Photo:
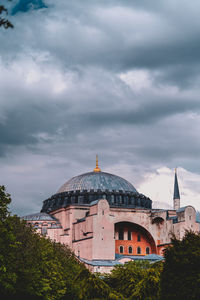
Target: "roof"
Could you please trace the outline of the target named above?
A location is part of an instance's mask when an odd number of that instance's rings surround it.
[[[177,174],[175,171],[174,189],[174,194],[173,199],[180,199],[179,187],[178,184]]]
[[[30,221],[58,221],[58,220],[49,214],[45,213],[37,213],[28,215],[22,217],[22,219]]]
[[[112,191],[114,190],[116,191],[133,192],[137,193],[137,191],[131,183],[119,176],[104,172],[89,172],[72,178],[61,186],[57,193],[67,192],[71,191],[82,190],[108,190]]]
[[[162,256],[155,254],[151,254],[143,256],[144,255],[133,256],[135,255],[126,255],[116,254],[116,260],[119,260],[123,258],[129,258],[133,260],[142,260],[155,261],[159,261],[164,259],[163,256]]]
[[[180,208],[176,211],[178,212],[182,212],[186,210],[185,209],[189,206],[185,206]]]
[[[99,201],[99,199],[95,200],[90,203],[90,206],[96,205]]]
[[[96,266],[109,266],[122,265],[122,263],[116,260],[89,260],[81,258],[79,258],[81,261],[89,265]]]
[[[154,262],[163,260],[165,259],[161,256],[156,254],[152,254],[144,256],[138,256],[124,255],[116,254],[116,259],[114,260],[89,260],[81,258],[79,258],[81,261],[89,265],[96,266],[109,266],[122,265],[123,263],[119,261],[124,258],[129,258],[134,261],[137,260],[146,260],[152,262]]]

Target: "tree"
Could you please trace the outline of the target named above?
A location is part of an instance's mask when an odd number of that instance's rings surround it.
[[[8,209],[8,205],[11,201],[10,195],[6,193],[5,188],[1,186],[0,189],[0,294],[3,299],[14,299],[26,297],[28,299],[50,299],[48,300],[60,299],[67,294],[69,299],[79,299],[80,288],[79,283],[74,281],[77,275],[81,270],[85,270],[85,266],[79,262],[68,247],[52,241],[37,234],[33,227],[28,225],[27,223],[16,216],[10,216]]]
[[[6,18],[5,17],[1,17],[1,15],[8,15],[8,10],[2,5],[0,5],[0,28],[2,25],[5,29],[9,28],[13,28],[14,27],[12,23]]]
[[[0,290],[12,290],[16,280],[16,274],[10,268],[10,263],[9,263],[12,256],[11,252],[14,248],[16,246],[16,242],[14,234],[12,228],[13,230],[12,225],[10,221],[10,214],[8,210],[8,206],[11,202],[11,200],[10,196],[6,191],[4,186],[0,186]]]
[[[105,276],[105,282],[112,288],[119,293],[123,295],[123,299],[142,300],[158,300],[160,297],[160,276],[162,269],[162,263],[151,264],[146,261],[132,261],[122,265],[118,265],[110,272],[112,273]]]
[[[187,231],[184,237],[181,241],[177,239],[173,235],[172,242],[172,246],[167,248],[166,249],[164,254],[165,260],[163,272],[161,278],[161,294],[163,300],[176,300],[174,299],[195,300],[200,299],[200,233],[196,234],[191,231]]]
[[[0,221],[1,223],[4,222],[9,215],[8,206],[11,202],[10,194],[6,193],[6,191],[5,186],[0,186]]]
[[[102,280],[101,276],[102,275],[97,273],[95,274],[90,273],[89,270],[85,269],[86,270],[82,270],[77,276],[76,279],[79,283],[80,291],[78,300],[79,299],[88,300],[86,299],[95,300],[99,299],[114,300],[122,300],[126,299],[121,295],[115,291],[107,284]],[[64,298],[67,299],[69,298]]]
[[[140,280],[136,286],[130,299],[139,300],[157,300],[161,299],[160,296],[161,291],[160,282],[161,273],[163,268],[163,263],[161,262],[157,262],[159,263],[154,263],[151,267],[147,269],[142,280]]]

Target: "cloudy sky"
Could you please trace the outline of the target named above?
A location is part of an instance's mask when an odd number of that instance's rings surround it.
[[[10,4],[0,0],[9,7],[10,17],[15,29],[0,29],[0,183],[5,185],[13,200],[11,210],[21,216],[39,211],[44,200],[56,192],[61,185],[73,176],[93,170],[95,163],[95,155],[99,154],[99,162],[102,170],[122,176],[131,182],[137,190],[154,200],[156,205],[172,207],[174,171],[177,166],[182,206],[190,204],[200,211],[200,35],[200,1],[172,0],[98,0],[73,0],[13,0]]]

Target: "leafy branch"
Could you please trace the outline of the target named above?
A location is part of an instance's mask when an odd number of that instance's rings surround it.
[[[9,28],[13,28],[14,27],[12,23],[6,18],[0,16],[0,28],[2,25],[5,29]],[[8,10],[2,5],[0,5],[0,15],[3,14],[8,15]]]

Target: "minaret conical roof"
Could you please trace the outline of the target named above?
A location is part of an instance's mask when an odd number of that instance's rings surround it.
[[[180,199],[180,195],[179,190],[178,182],[176,169],[175,168],[175,172],[174,187],[174,194],[173,199]]]

